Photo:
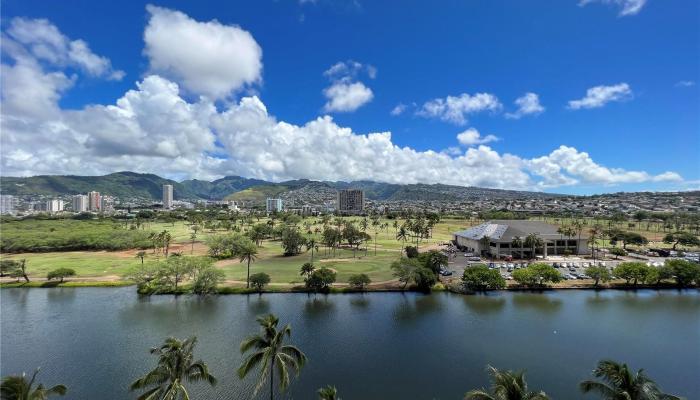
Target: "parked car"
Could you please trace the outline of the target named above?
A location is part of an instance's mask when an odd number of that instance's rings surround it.
[[[468,258],[470,260],[468,261],[473,261],[477,262],[481,261],[481,258],[477,256],[473,256]]]
[[[439,273],[443,276],[450,276],[454,273],[452,271],[448,270],[444,270]]]

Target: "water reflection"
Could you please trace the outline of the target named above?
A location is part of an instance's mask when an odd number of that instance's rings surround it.
[[[47,293],[47,300],[54,302],[60,302],[70,304],[75,300],[77,291],[75,288],[68,288],[58,287],[56,288],[44,289]]]
[[[157,324],[167,324],[173,322],[173,313],[183,322],[202,324],[206,324],[217,319],[217,314],[221,312],[222,302],[219,297],[213,296],[200,297],[198,296],[156,296],[146,297],[140,296],[137,301],[120,309],[119,314],[119,318],[124,322],[128,324],[141,323],[145,321]]]
[[[403,299],[396,304],[393,314],[396,321],[403,322],[408,322],[413,321],[439,311],[444,307],[444,298],[438,294],[427,295],[423,294],[402,294]]]
[[[360,295],[355,295],[351,298],[350,303],[352,306],[356,308],[365,310],[369,308],[371,304],[370,300],[370,296],[365,294],[358,294]]]
[[[463,296],[464,304],[472,311],[477,314],[483,315],[496,314],[502,311],[506,304],[506,299],[498,294],[494,295],[486,294],[477,294],[473,295],[469,295]]]
[[[548,313],[556,313],[562,308],[562,299],[553,297],[546,293],[539,293],[535,295],[532,293],[514,293],[512,297],[512,304],[517,309],[533,309],[537,311]]]
[[[270,309],[270,304],[269,300],[261,295],[247,295],[246,302],[249,311],[254,315],[259,315],[268,314]]]
[[[328,295],[322,295],[320,296],[314,296],[306,300],[304,305],[304,309],[305,315],[309,317],[316,318],[322,317],[326,314],[330,313],[334,310],[335,306],[335,302],[328,299]]]

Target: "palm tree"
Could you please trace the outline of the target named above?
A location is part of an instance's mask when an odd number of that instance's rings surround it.
[[[251,262],[257,260],[257,253],[258,253],[256,245],[249,245],[246,244],[241,246],[237,247],[236,252],[239,258],[240,262],[247,262],[247,283],[246,287],[249,288],[250,286],[250,266]]]
[[[314,264],[310,263],[306,263],[301,266],[300,271],[300,275],[302,276],[306,276],[305,280],[307,280],[315,270]]]
[[[601,378],[602,382],[590,380],[583,381],[578,385],[583,393],[595,392],[601,395],[603,399],[610,400],[624,399],[625,400],[680,400],[680,397],[663,393],[656,383],[647,376],[641,369],[635,373],[631,372],[626,364],[621,364],[611,360],[601,360],[593,371],[593,375],[598,378]]]
[[[40,370],[37,368],[28,382],[25,372],[20,376],[15,375],[3,377],[0,386],[0,398],[3,400],[44,400],[53,395],[57,395],[61,396],[65,395],[67,391],[67,387],[63,385],[56,385],[50,388],[44,388],[43,384],[39,384],[34,388],[34,383]]]
[[[579,250],[581,239],[581,234],[583,230],[583,224],[581,220],[576,220],[572,222],[571,227],[573,231],[575,231],[578,235],[576,250],[576,254],[578,255],[579,254]]]
[[[254,390],[253,395],[258,393],[269,374],[270,380],[270,399],[273,399],[274,389],[274,373],[276,368],[279,375],[279,387],[283,392],[290,384],[289,369],[293,369],[298,375],[306,360],[305,354],[295,346],[284,344],[284,338],[291,336],[291,328],[289,324],[285,325],[281,330],[276,329],[280,319],[272,314],[256,318],[261,327],[261,334],[253,335],[241,342],[240,350],[243,354],[251,350],[255,351],[243,361],[238,370],[239,377],[243,378],[256,367],[260,366],[261,372]]]
[[[311,250],[311,263],[313,263],[313,260],[314,250],[318,251],[318,246],[316,241],[314,237],[310,238],[306,241],[306,245],[307,251],[310,250]]]
[[[403,224],[399,229],[396,235],[396,239],[399,240],[401,240],[403,243],[403,248],[405,248],[405,243],[408,237],[408,232],[406,228],[405,228]]]
[[[144,263],[144,259],[146,255],[146,252],[144,251],[141,251],[137,252],[135,257],[138,258],[142,259],[141,260],[142,266]]]
[[[321,388],[318,390],[319,400],[342,400],[338,397],[337,390],[334,386],[328,385],[325,387]]]
[[[511,242],[511,248],[519,248],[520,250],[520,257],[522,260],[523,256],[523,252],[522,249],[523,245],[523,241],[521,237],[517,236],[514,236]]]
[[[198,339],[194,336],[182,341],[172,337],[167,338],[160,347],[151,349],[149,353],[158,355],[158,362],[155,368],[131,384],[130,390],[135,390],[151,388],[137,398],[140,400],[174,400],[182,398],[189,400],[189,394],[184,385],[184,381],[191,382],[205,381],[214,386],[217,382],[216,378],[209,373],[208,366],[201,360],[193,361],[193,350]]]
[[[481,249],[481,253],[483,254],[488,251],[490,254],[490,248],[491,238],[486,235],[479,239],[479,243],[482,248]]]
[[[501,371],[491,366],[487,366],[487,370],[492,377],[492,381],[491,394],[484,389],[472,390],[466,393],[464,399],[467,400],[549,400],[548,396],[542,391],[536,392],[529,392],[523,371]]]
[[[536,249],[544,244],[541,238],[540,239],[537,233],[532,233],[527,235],[523,243],[532,250],[532,257],[534,260],[536,252]]]

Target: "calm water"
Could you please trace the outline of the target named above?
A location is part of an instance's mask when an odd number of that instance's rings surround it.
[[[292,339],[307,355],[310,360],[285,397],[298,399],[314,399],[316,389],[329,383],[335,384],[344,399],[461,399],[466,390],[489,384],[483,368],[489,363],[500,368],[526,369],[529,383],[558,399],[583,398],[576,389],[577,382],[587,377],[599,358],[611,357],[645,369],[668,391],[694,399],[700,398],[700,292],[654,291],[563,291],[540,294],[504,293],[486,296],[461,296],[444,293],[429,295],[380,293],[360,295],[309,296],[302,294],[227,296],[204,299],[164,296],[141,298],[129,288],[1,289],[0,372],[4,375],[42,367],[41,381],[47,384],[63,383],[69,386],[69,399],[121,399],[137,397],[126,390],[130,382],[154,365],[148,349],[160,343],[164,337],[198,335],[200,342],[195,355],[204,359],[221,382],[213,389],[197,385],[193,390],[198,398],[248,398],[253,381],[240,381],[234,373],[242,358],[237,347],[244,337],[258,329],[254,317],[271,311],[293,325]]]

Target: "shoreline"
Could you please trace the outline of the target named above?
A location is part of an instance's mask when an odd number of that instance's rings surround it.
[[[634,285],[622,283],[604,284],[595,285],[586,283],[570,285],[562,284],[537,287],[532,287],[516,285],[510,285],[503,289],[472,291],[466,290],[460,285],[440,283],[433,288],[430,292],[447,292],[464,295],[472,295],[481,293],[517,291],[538,292],[550,291],[589,290],[599,291],[610,290],[622,290],[626,291],[642,289],[665,290],[679,290],[696,289],[700,290],[700,286],[696,285],[682,287],[672,283],[657,285],[640,284]],[[343,286],[335,286],[326,291],[316,292],[306,290],[303,286],[286,285],[267,288],[260,292],[254,289],[236,286],[224,286],[219,288],[218,292],[210,295],[237,295],[285,293],[330,294],[369,293],[400,293],[423,292],[410,287],[403,288],[398,285],[385,285],[378,287],[371,287],[360,289]],[[135,286],[135,283],[128,281],[66,281],[62,282],[32,281],[28,282],[0,282],[0,289],[20,288],[29,289],[74,288],[99,287],[122,287]],[[180,290],[149,294],[152,295],[193,295],[188,286]]]

